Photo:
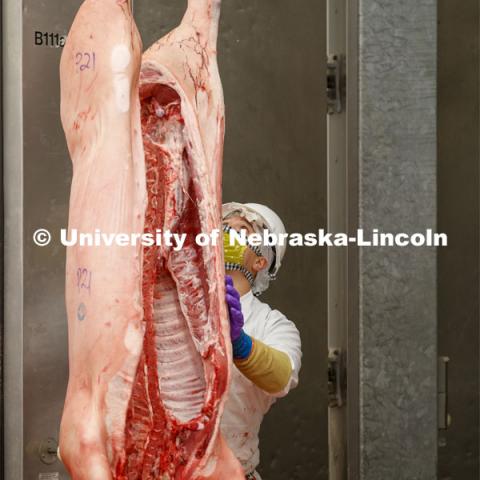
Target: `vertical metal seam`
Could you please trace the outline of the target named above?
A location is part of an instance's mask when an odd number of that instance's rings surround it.
[[[3,147],[4,169],[4,227],[5,231],[4,244],[4,371],[5,386],[4,411],[9,413],[3,416],[4,426],[4,472],[6,480],[17,480],[23,478],[23,240],[23,97],[22,84],[23,58],[22,43],[23,25],[22,20],[23,2],[16,0],[3,0],[2,5],[2,44],[3,76],[2,95],[3,119],[9,118],[2,125],[4,142]]]
[[[347,340],[348,344],[347,357],[347,448],[348,480],[360,480],[360,357],[359,300],[359,246],[349,244],[347,260]],[[347,186],[348,230],[349,236],[355,236],[359,225],[359,116],[359,86],[358,61],[359,51],[358,0],[347,0],[347,52],[346,59],[347,81],[347,164]]]
[[[4,267],[4,205],[4,191],[3,186],[4,176],[3,167],[4,159],[3,150],[4,146],[3,127],[0,131],[1,158],[0,173],[1,183],[0,187],[1,191],[1,228],[1,266],[2,276],[0,280],[0,287],[2,298],[1,302],[2,312],[0,338],[1,338],[0,353],[0,373],[1,377],[0,382],[0,413],[1,417],[0,422],[0,471],[3,479],[5,453],[4,452],[4,395],[5,391],[4,386],[4,340],[5,336],[4,325],[4,281],[3,277]],[[3,38],[3,29],[2,25],[3,13],[3,2],[0,6],[0,34]],[[0,98],[0,124],[3,125],[3,94]],[[3,69],[0,78],[0,91],[3,91]],[[3,49],[0,49],[0,65],[3,65]]]

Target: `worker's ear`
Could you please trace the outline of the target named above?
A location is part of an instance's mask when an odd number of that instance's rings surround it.
[[[257,257],[254,262],[252,267],[254,272],[257,273],[267,267],[268,263],[267,259],[264,257]]]

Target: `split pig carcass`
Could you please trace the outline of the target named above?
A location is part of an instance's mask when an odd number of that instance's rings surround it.
[[[66,301],[69,335],[69,380],[60,432],[60,456],[74,480],[242,479],[243,471],[218,430],[229,381],[231,350],[228,320],[224,297],[223,254],[219,245],[197,246],[195,234],[220,229],[221,185],[224,129],[224,103],[216,56],[220,0],[190,0],[182,23],[142,54],[142,44],[128,0],[85,0],[79,9],[68,36],[61,60],[61,118],[73,166],[68,231],[137,235],[166,231],[188,234],[184,247],[179,252],[164,245],[144,246],[139,242],[123,246],[69,246],[66,267]]]

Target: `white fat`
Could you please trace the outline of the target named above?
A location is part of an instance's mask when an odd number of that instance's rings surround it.
[[[111,58],[111,67],[114,73],[119,73],[124,72],[130,63],[131,59],[131,54],[127,46],[121,44],[114,47],[112,51]]]
[[[88,444],[96,441],[98,437],[98,430],[97,425],[92,418],[87,417],[83,419],[82,424],[83,428],[82,435],[82,441]]]
[[[90,468],[88,473],[89,475],[89,479],[92,480],[102,480],[106,478],[105,476],[106,474],[105,467],[101,465],[96,464],[92,464]]]
[[[124,339],[124,344],[127,349],[134,355],[138,355],[141,353],[143,341],[143,336],[139,329],[136,329],[133,325],[129,324]]]
[[[130,81],[126,74],[119,73],[114,75],[113,84],[114,82],[114,90],[117,108],[124,113],[129,111],[130,107]]]
[[[217,459],[213,454],[208,460],[206,464],[202,470],[201,471],[200,475],[203,477],[209,477],[213,475],[217,466]],[[200,478],[197,476],[193,477],[196,478]]]
[[[122,112],[128,112],[130,108],[130,81],[126,70],[130,64],[131,60],[131,53],[126,45],[121,44],[114,47],[111,54],[111,68],[114,74],[113,77],[113,84],[117,108]]]
[[[107,452],[107,457],[109,462],[112,463],[114,456],[113,448],[111,442],[107,442],[106,448]]]

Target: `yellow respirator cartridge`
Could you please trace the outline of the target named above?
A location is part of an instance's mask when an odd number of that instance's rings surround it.
[[[237,238],[231,241],[230,231],[230,227],[224,226],[223,241],[224,252],[225,270],[238,271],[242,272],[249,282],[251,286],[253,286],[254,280],[253,274],[243,266],[245,252],[247,248],[251,248],[259,256],[259,249],[253,248],[249,245],[242,245]]]

